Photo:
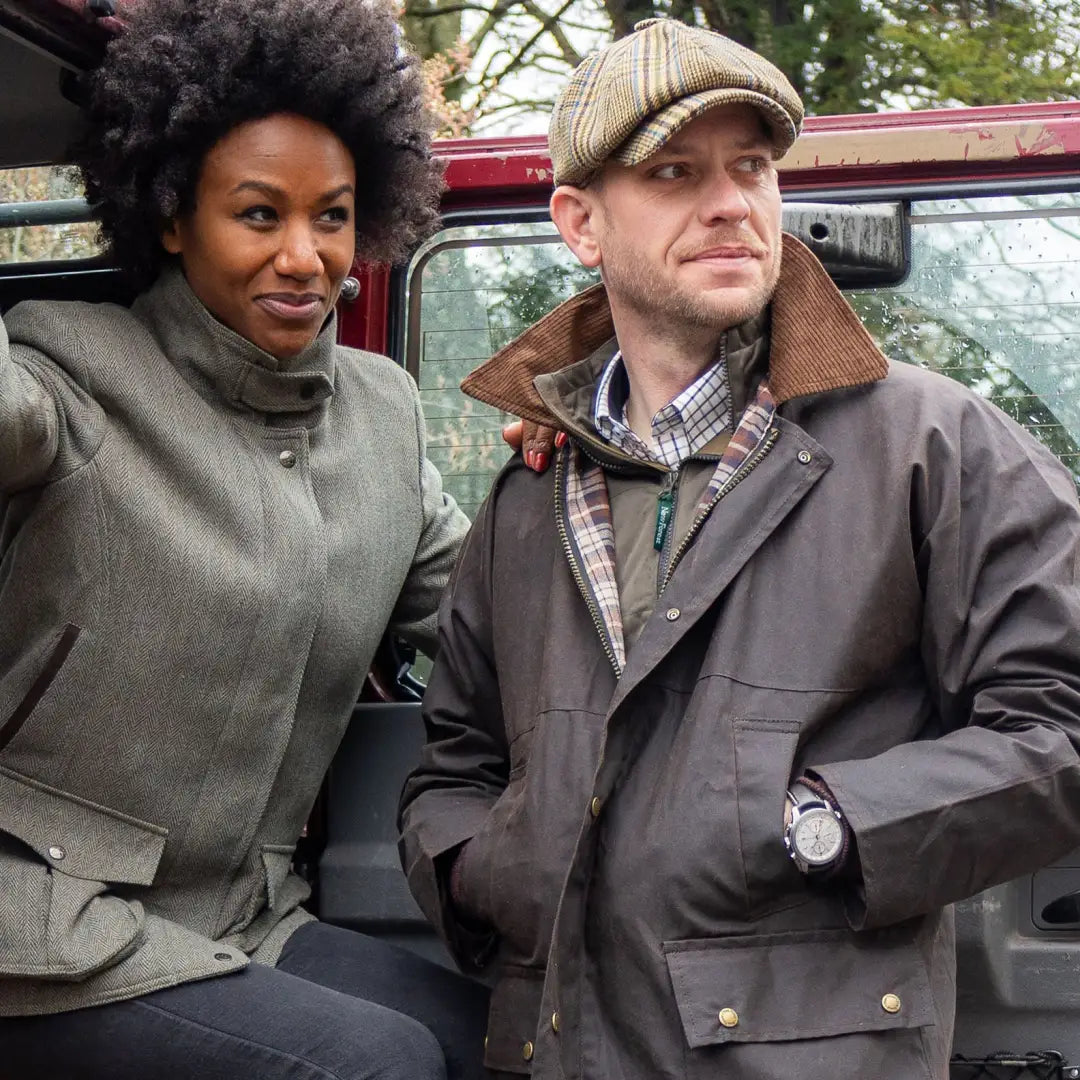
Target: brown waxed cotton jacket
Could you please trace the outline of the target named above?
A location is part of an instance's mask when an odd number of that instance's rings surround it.
[[[779,403],[770,447],[716,507],[683,557],[618,677],[606,656],[555,524],[569,447],[559,454],[554,475],[534,475],[515,458],[500,475],[472,530],[441,611],[441,651],[424,702],[429,744],[402,797],[403,859],[414,893],[466,968],[490,966],[496,979],[487,1044],[488,1067],[553,1080],[945,1080],[955,1007],[952,902],[1050,861],[1080,842],[1080,514],[1071,477],[1051,455],[983,399],[941,376],[886,361],[807,249],[786,237],[782,277],[772,307],[769,383]],[[549,424],[559,381],[531,376],[585,356],[613,332],[601,289],[560,308],[470,379],[472,393]],[[787,857],[780,836],[788,779],[809,768],[830,786],[856,835],[861,881],[810,885]],[[447,900],[446,865],[466,840],[462,889],[491,932],[463,924]],[[572,437],[598,452],[594,433],[576,426]]]

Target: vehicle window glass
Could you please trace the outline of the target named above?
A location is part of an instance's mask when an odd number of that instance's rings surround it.
[[[463,395],[457,387],[463,377],[552,308],[597,280],[595,273],[582,269],[549,222],[462,227],[443,231],[418,252],[410,268],[407,307],[407,365],[417,380],[427,423],[429,456],[442,474],[445,486],[472,519],[494,476],[510,454],[499,433],[510,417]]]
[[[1080,194],[1052,194],[914,202],[911,207],[911,271],[902,285],[849,292],[848,297],[885,353],[892,359],[941,372],[985,396],[1028,429],[1063,460],[1080,482],[1080,397],[1076,351],[1080,341]],[[548,222],[470,226],[442,231],[416,255],[408,276],[406,362],[419,383],[428,425],[430,451],[450,491],[471,517],[509,453],[498,434],[507,417],[464,396],[457,387],[462,377],[555,305],[597,279],[578,265]]]
[[[81,186],[72,169],[54,165],[0,170],[0,265],[65,261],[89,258],[100,253],[101,248],[96,236],[96,227],[86,206]]]
[[[987,398],[1030,431],[1064,462],[1080,485],[1080,357],[1080,298],[1076,287],[1080,263],[1080,193],[916,202],[912,206],[912,268],[907,280],[898,287],[851,293],[847,295],[884,352],[893,359],[914,363],[954,378]]]

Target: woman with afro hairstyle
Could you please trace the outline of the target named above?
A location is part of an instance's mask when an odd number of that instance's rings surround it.
[[[301,907],[310,890],[291,868],[292,853],[382,634],[389,628],[431,650],[436,608],[468,524],[427,459],[417,388],[391,360],[336,345],[335,303],[355,257],[398,260],[435,226],[439,188],[416,62],[403,52],[392,11],[370,0],[147,0],[86,85],[86,128],[75,155],[112,256],[141,290],[133,306],[30,302],[12,308],[0,330],[0,1076],[99,1080],[404,1079],[480,1076],[488,992],[479,984],[376,940],[318,922]]]

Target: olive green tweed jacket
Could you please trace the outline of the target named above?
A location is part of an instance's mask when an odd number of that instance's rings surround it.
[[[237,970],[252,959],[273,964],[288,934],[310,917],[300,907],[308,888],[290,869],[291,852],[348,719],[378,640],[388,625],[423,646],[432,642],[434,612],[467,525],[427,458],[417,392],[408,375],[388,359],[337,346],[333,319],[306,351],[285,367],[216,321],[192,294],[180,272],[172,269],[129,310],[111,305],[25,303],[0,322],[0,888],[0,1015],[44,1014],[127,998],[167,986]]]

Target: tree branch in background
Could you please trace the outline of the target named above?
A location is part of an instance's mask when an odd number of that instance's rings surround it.
[[[404,8],[401,13],[403,17],[419,19],[434,18],[467,12],[481,12],[489,15],[499,11],[500,5],[496,5],[494,9],[482,4],[464,3],[446,4],[441,7],[418,7],[412,6]],[[507,4],[502,9],[503,13],[511,6]]]
[[[526,42],[508,63],[494,78],[498,83],[522,65],[533,47],[555,25],[562,14],[575,4],[578,0],[564,0],[563,5],[555,12],[545,17],[539,28]]]
[[[558,19],[571,5],[567,5],[549,28],[551,34],[558,45],[564,60],[572,68],[580,64],[583,58],[570,42],[565,33],[559,24]],[[544,13],[533,0],[523,0],[523,6],[525,10],[539,20],[544,19]]]
[[[467,134],[476,117],[475,109],[465,109],[460,101],[447,97],[447,88],[463,77],[470,67],[472,57],[464,43],[459,42],[448,51],[423,60],[421,64],[428,106],[436,121],[435,137],[446,138],[460,137]]]
[[[629,32],[637,21],[663,13],[714,29],[768,57],[785,72],[812,114],[865,111],[888,107],[918,108],[957,104],[978,105],[1075,97],[1080,86],[1080,0],[813,0],[664,0],[538,0],[402,0],[406,36],[420,57],[449,56],[464,38],[468,69],[453,61],[437,75],[443,100],[460,102],[462,113],[449,122],[456,131],[469,115],[479,124],[488,116],[502,124],[527,112],[526,104],[546,114],[568,72],[593,48]]]
[[[657,13],[652,0],[604,0],[604,5],[611,22],[613,38],[620,38],[630,33],[637,22],[649,18],[655,17]]]

